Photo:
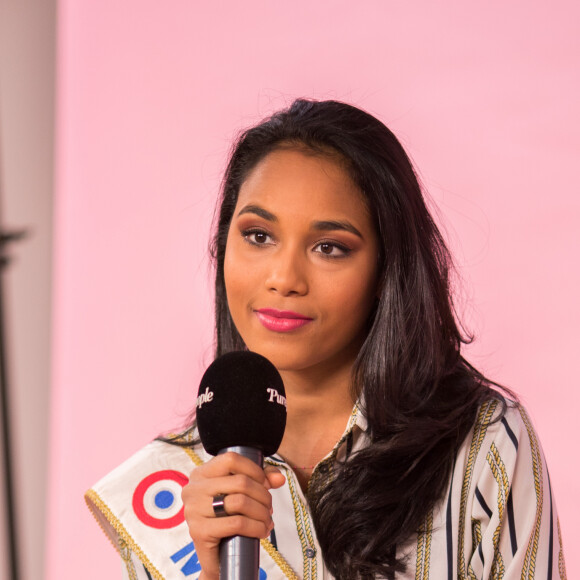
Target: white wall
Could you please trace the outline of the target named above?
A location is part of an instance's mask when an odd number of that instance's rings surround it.
[[[233,133],[296,97],[338,98],[358,104],[384,120],[404,142],[440,211],[465,283],[467,322],[478,338],[466,356],[488,375],[518,391],[530,411],[545,449],[558,505],[570,578],[580,567],[576,545],[579,484],[574,427],[580,399],[576,362],[580,321],[578,250],[580,246],[580,178],[578,172],[579,33],[580,4],[571,0],[543,3],[526,0],[507,2],[344,0],[251,0],[227,3],[186,0],[59,0],[59,79],[54,271],[54,343],[48,553],[47,568],[50,580],[76,580],[82,568],[83,580],[119,577],[120,560],[82,503],[83,491],[164,428],[176,428],[192,406],[199,378],[211,350],[211,289],[205,267],[207,232],[221,172]]]

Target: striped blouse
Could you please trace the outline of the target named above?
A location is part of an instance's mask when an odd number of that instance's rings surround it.
[[[565,579],[566,575],[559,524],[546,463],[540,444],[525,409],[515,404],[509,406],[505,415],[500,421],[492,421],[499,408],[495,401],[482,406],[473,430],[459,450],[447,491],[440,501],[427,516],[421,533],[399,548],[399,555],[406,557],[407,571],[396,575],[396,579],[435,580],[470,579]],[[279,574],[268,572],[267,578],[332,579],[324,564],[306,499],[291,468],[279,457],[273,456],[266,461],[279,467],[286,475],[286,483],[282,488],[272,491],[275,529],[270,539],[261,541],[279,564]],[[355,407],[344,435],[333,450],[315,469],[315,477],[328,470],[332,462],[368,445],[367,427],[364,415]],[[145,580],[151,577],[133,552],[124,557],[127,568],[123,578]],[[208,459],[202,450],[195,450],[204,461]],[[193,574],[183,574],[195,579],[199,573],[198,568]]]

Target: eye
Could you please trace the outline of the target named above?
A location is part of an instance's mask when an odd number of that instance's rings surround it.
[[[323,255],[326,257],[337,258],[344,257],[348,255],[351,250],[345,246],[341,244],[337,244],[336,242],[324,241],[319,243],[315,246],[314,251]]]
[[[272,239],[269,234],[262,230],[255,230],[246,230],[242,232],[243,238],[249,243],[257,246],[272,243]]]

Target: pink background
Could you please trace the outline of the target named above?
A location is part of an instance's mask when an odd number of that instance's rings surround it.
[[[230,143],[236,131],[300,96],[344,99],[371,111],[387,123],[406,145],[440,213],[440,220],[454,250],[461,275],[461,311],[478,340],[467,351],[468,358],[495,379],[518,391],[533,417],[547,454],[561,519],[569,577],[580,571],[578,517],[579,467],[574,430],[580,396],[578,375],[580,178],[578,174],[580,78],[579,6],[577,2],[465,2],[324,1],[164,2],[149,0],[60,0],[59,13],[53,399],[50,466],[47,578],[52,580],[116,578],[120,575],[121,562],[84,506],[82,494],[96,480],[164,429],[179,427],[193,403],[199,377],[211,357],[211,295],[206,247],[215,196]]]

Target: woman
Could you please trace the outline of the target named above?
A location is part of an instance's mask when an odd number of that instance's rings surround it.
[[[449,282],[450,255],[427,209],[409,159],[392,133],[373,116],[344,103],[297,100],[292,106],[242,134],[233,151],[224,179],[218,226],[213,246],[216,267],[216,355],[246,348],[270,358],[284,379],[288,408],[287,427],[279,450],[264,470],[234,453],[211,459],[199,448],[194,426],[180,437],[157,441],[142,457],[89,492],[89,500],[116,530],[113,536],[131,569],[138,559],[157,577],[171,577],[152,563],[122,521],[122,498],[110,509],[99,490],[127,488],[140,524],[151,514],[137,487],[150,488],[145,476],[136,487],[126,483],[127,473],[139,465],[173,466],[171,458],[187,454],[197,465],[183,489],[184,514],[174,528],[189,531],[193,544],[185,548],[196,557],[185,571],[209,580],[219,577],[218,547],[221,539],[234,534],[262,538],[262,574],[267,577],[340,578],[464,578],[565,576],[557,519],[542,451],[524,410],[492,388],[492,384],[460,356],[460,347],[464,340],[455,320]],[[181,562],[179,550],[169,558]]]

